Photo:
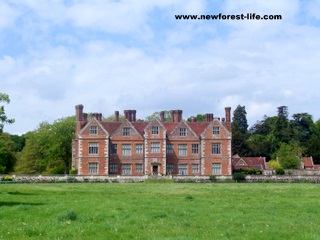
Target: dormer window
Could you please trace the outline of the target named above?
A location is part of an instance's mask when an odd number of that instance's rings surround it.
[[[159,134],[159,131],[158,126],[152,126],[152,134]]]
[[[96,126],[90,126],[90,135],[94,135],[98,134],[98,127]]]
[[[187,135],[186,132],[187,134],[187,129],[185,128],[180,128],[180,130],[179,135],[182,136],[186,136]]]
[[[123,129],[123,136],[130,136],[130,131],[131,129],[126,127],[124,128]]]
[[[219,135],[220,133],[220,127],[214,126],[213,129],[213,135]]]

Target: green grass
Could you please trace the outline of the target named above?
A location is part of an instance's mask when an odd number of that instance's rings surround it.
[[[226,183],[222,184],[200,183],[163,183],[153,183],[107,184],[103,183],[47,184],[6,184],[0,185],[0,239],[140,239],[256,239],[320,239],[320,185],[303,183],[297,184],[254,183],[244,184]]]

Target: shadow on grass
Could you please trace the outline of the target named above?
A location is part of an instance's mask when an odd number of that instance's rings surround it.
[[[19,202],[4,202],[0,201],[0,207],[5,206],[40,206],[45,204],[42,203],[35,203]]]
[[[15,192],[8,192],[8,194],[13,195],[36,195],[38,194],[30,193],[25,193],[17,191],[13,191]]]

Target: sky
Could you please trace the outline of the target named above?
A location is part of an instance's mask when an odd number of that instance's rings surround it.
[[[10,94],[10,104],[3,103],[7,117],[15,119],[15,124],[5,125],[4,131],[13,134],[21,134],[35,130],[43,120],[51,123],[55,120],[75,114],[75,105],[84,104],[84,112],[101,112],[106,118],[117,110],[121,113],[126,109],[137,109],[137,118],[144,119],[156,111],[182,109],[185,120],[192,115],[212,113],[217,117],[224,117],[224,107],[231,107],[233,112],[238,105],[245,106],[250,127],[264,116],[276,116],[278,106],[288,106],[289,114],[306,112],[312,115],[315,121],[320,118],[319,104],[320,100],[320,1],[313,0],[139,0],[1,0],[0,7],[0,92]],[[220,13],[224,15],[255,13],[261,15],[282,15],[282,20],[176,20],[175,14],[214,15]]]

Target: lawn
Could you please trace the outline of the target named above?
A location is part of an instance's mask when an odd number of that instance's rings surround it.
[[[320,239],[320,185],[307,183],[246,183],[130,183],[126,184],[112,183],[63,183],[59,184],[0,184],[0,239],[139,239],[263,239]]]

